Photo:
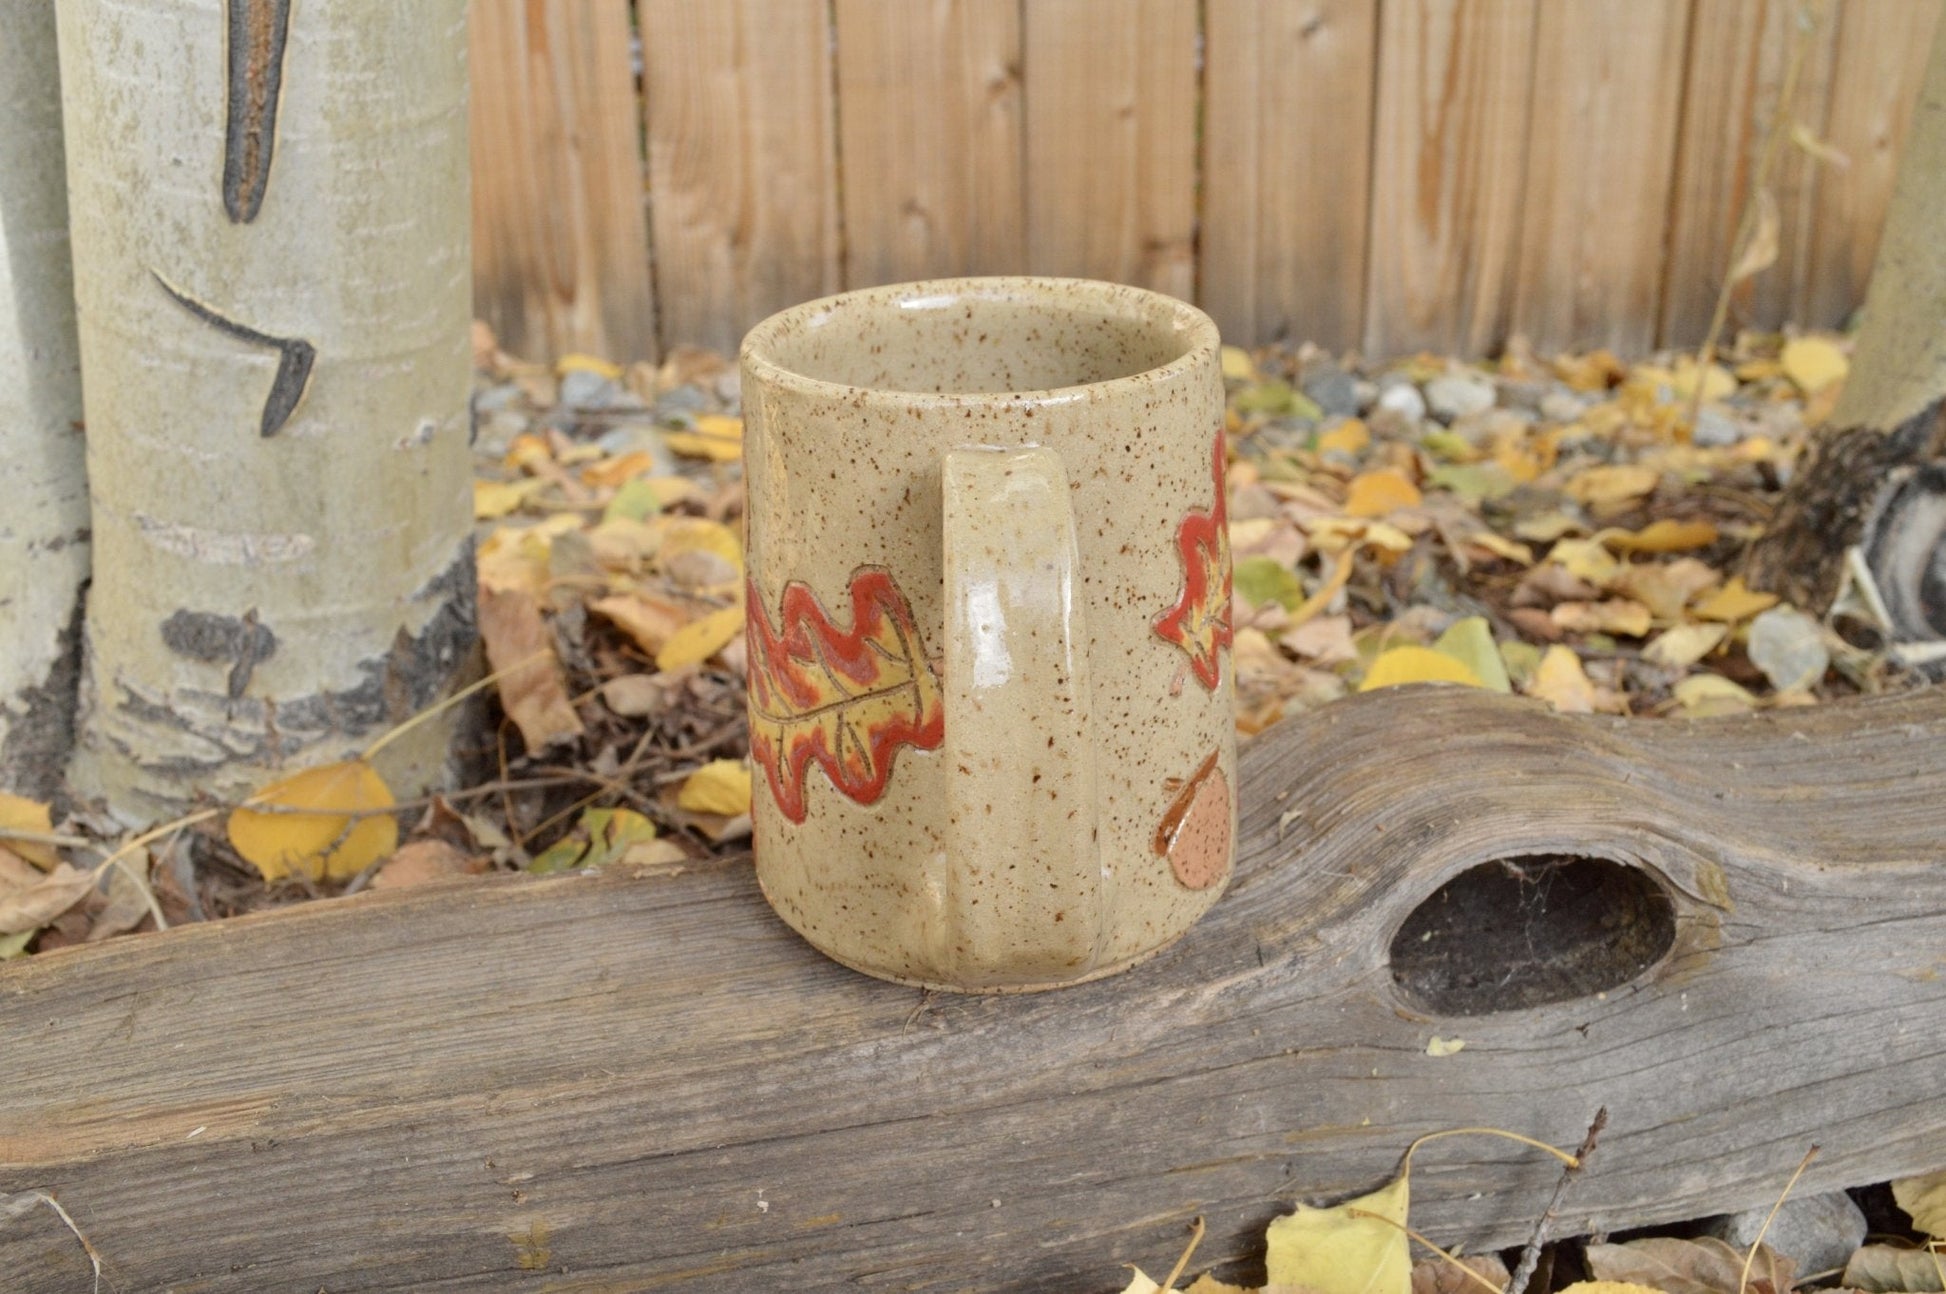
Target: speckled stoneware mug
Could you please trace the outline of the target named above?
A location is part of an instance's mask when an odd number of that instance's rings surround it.
[[[768,902],[811,943],[846,966],[899,982],[966,991],[1037,990],[1114,973],[1166,947],[1215,902],[1230,873],[1235,832],[1230,596],[1218,334],[1205,314],[1172,298],[1119,285],[1058,278],[973,278],[873,288],[811,302],[775,315],[749,332],[741,351],[749,515],[748,653],[756,866]]]

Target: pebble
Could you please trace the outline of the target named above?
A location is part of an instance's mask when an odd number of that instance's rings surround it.
[[[1381,386],[1375,403],[1378,409],[1395,413],[1410,422],[1416,422],[1424,418],[1427,412],[1427,402],[1417,387],[1408,380],[1399,379]]]
[[[1700,410],[1692,432],[1692,444],[1704,447],[1721,447],[1731,445],[1742,439],[1743,431],[1734,420],[1719,410],[1706,407]]]
[[[591,370],[573,369],[564,375],[560,382],[559,401],[561,405],[583,410],[608,408],[622,390],[615,381]]]
[[[1425,393],[1426,401],[1434,415],[1448,422],[1467,415],[1481,413],[1495,405],[1496,393],[1492,380],[1484,374],[1469,370],[1441,374],[1427,384]]]
[[[1764,1235],[1764,1244],[1793,1261],[1800,1278],[1842,1268],[1865,1239],[1868,1224],[1863,1213],[1844,1191],[1820,1195],[1790,1198],[1783,1203]],[[1742,1212],[1719,1216],[1705,1224],[1705,1234],[1718,1238],[1741,1252],[1756,1238],[1770,1211],[1766,1205]]]
[[[707,411],[712,407],[711,397],[697,384],[682,384],[660,395],[655,402],[654,411],[658,418],[684,413],[694,413]]]
[[[474,447],[476,453],[497,458],[504,456],[515,438],[530,429],[529,418],[511,410],[502,409],[477,420]]]
[[[1357,379],[1334,363],[1324,361],[1307,366],[1300,379],[1301,391],[1317,405],[1325,416],[1354,417],[1361,409]]]

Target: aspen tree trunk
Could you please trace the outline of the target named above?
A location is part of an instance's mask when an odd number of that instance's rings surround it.
[[[1936,35],[1868,294],[1851,374],[1827,428],[1819,434],[1789,488],[1769,531],[1752,552],[1752,582],[1783,593],[1802,606],[1823,609],[1837,593],[1848,548],[1860,547],[1883,600],[1895,643],[1908,644],[1907,659],[1946,673],[1946,660],[1932,644],[1946,638],[1946,24]]]
[[[71,744],[79,657],[80,595],[88,574],[88,513],[79,364],[75,335],[54,11],[44,3],[0,5],[0,789],[44,798],[59,786]]]
[[[73,785],[128,821],[154,820],[200,795],[239,798],[279,772],[342,756],[440,697],[470,660],[474,638],[469,451],[469,200],[465,0],[57,0],[95,549]],[[452,725],[433,724],[390,749],[381,770],[401,794],[439,780]]]

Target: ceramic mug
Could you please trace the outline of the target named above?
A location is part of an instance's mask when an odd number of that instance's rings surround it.
[[[946,280],[859,290],[786,309],[751,330],[741,348],[748,511],[748,648],[756,871],[770,905],[819,950],[854,969],[899,982],[968,991],[1041,989],[1115,973],[1166,947],[1216,901],[1231,871],[1235,830],[1229,554],[1224,491],[1223,397],[1217,329],[1204,313],[1170,297],[1106,282],[1020,277]]]

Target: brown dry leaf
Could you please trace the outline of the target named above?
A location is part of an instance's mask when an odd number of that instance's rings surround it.
[[[1718,584],[1722,578],[1716,570],[1694,558],[1683,558],[1671,563],[1635,565],[1626,568],[1616,581],[1616,588],[1648,606],[1658,620],[1672,621],[1681,619],[1688,604],[1697,594]]]
[[[1585,392],[1603,392],[1626,375],[1628,369],[1607,349],[1598,349],[1581,356],[1563,355],[1550,362],[1557,377],[1573,389]]]
[[[270,881],[301,871],[313,880],[349,878],[394,851],[399,829],[390,809],[396,802],[384,780],[362,759],[352,759],[305,769],[268,785],[228,816],[227,835],[239,854]]]
[[[1774,594],[1750,590],[1745,585],[1742,577],[1738,576],[1695,605],[1694,614],[1700,619],[1732,623],[1751,618],[1777,604],[1780,599]]]
[[[51,808],[48,804],[0,791],[0,828],[47,834],[52,832]],[[52,868],[61,861],[56,848],[47,844],[8,838],[4,846],[44,870]]]
[[[1526,694],[1545,700],[1557,710],[1566,713],[1591,713],[1595,710],[1596,690],[1575,652],[1566,646],[1556,644],[1549,647],[1525,688]]]
[[[1397,510],[1416,506],[1422,502],[1422,494],[1416,485],[1400,471],[1388,468],[1360,473],[1348,485],[1345,507],[1346,514],[1354,518],[1371,519],[1385,516]]]
[[[1884,1245],[1867,1245],[1855,1251],[1845,1268],[1841,1282],[1847,1289],[1864,1291],[1868,1294],[1925,1294],[1946,1289],[1946,1255],[1926,1249],[1907,1249]]]
[[[1625,599],[1610,599],[1599,602],[1565,602],[1555,606],[1549,614],[1553,624],[1564,633],[1606,633],[1637,637],[1645,636],[1651,628],[1651,610],[1642,603]]]
[[[1663,519],[1654,522],[1637,532],[1615,529],[1601,531],[1596,537],[1619,552],[1634,554],[1656,554],[1686,551],[1707,547],[1717,541],[1720,533],[1715,525],[1707,521],[1682,521]]]
[[[1352,621],[1346,614],[1316,617],[1283,632],[1277,640],[1280,644],[1300,657],[1321,665],[1343,664],[1355,660],[1358,655],[1352,641]]]
[[[623,593],[600,599],[589,604],[589,609],[616,624],[645,652],[652,656],[661,651],[671,637],[690,620],[689,612],[683,605],[672,600],[641,593]]]
[[[1890,1184],[1896,1204],[1908,1214],[1916,1228],[1937,1239],[1946,1240],[1946,1168],[1934,1173],[1895,1180]]]
[[[670,708],[676,701],[677,689],[670,676],[636,673],[616,677],[603,683],[600,690],[604,702],[615,714],[626,717],[640,717]]]
[[[1625,503],[1641,498],[1655,490],[1661,475],[1655,469],[1637,464],[1591,467],[1569,478],[1564,487],[1565,493],[1584,506]]]
[[[404,889],[461,876],[482,874],[488,866],[487,858],[472,855],[443,840],[429,839],[409,843],[400,847],[372,878],[371,889]]]
[[[1585,1257],[1590,1273],[1600,1281],[1646,1285],[1670,1294],[1739,1294],[1740,1289],[1750,1294],[1791,1294],[1794,1263],[1759,1244],[1745,1284],[1742,1279],[1746,1253],[1712,1237],[1695,1240],[1652,1238],[1621,1244],[1588,1245]]]
[[[536,598],[524,592],[481,588],[478,614],[479,628],[493,671],[506,671],[497,685],[504,709],[519,728],[528,750],[537,752],[557,742],[580,736],[584,729],[567,695],[563,670],[556,655],[552,633],[542,618]]]
[[[134,930],[152,915],[150,904],[151,893],[145,881],[138,881],[132,872],[147,878],[152,860],[145,849],[135,858],[129,860],[129,870],[119,865],[107,869],[105,900],[93,916],[85,942],[93,943]]]
[[[645,450],[634,450],[614,457],[601,459],[584,466],[579,474],[583,484],[599,488],[617,488],[635,477],[641,476],[652,470],[655,464],[654,456]]]
[[[1411,1274],[1411,1294],[1482,1294],[1482,1287],[1476,1277],[1485,1280],[1494,1288],[1505,1290],[1510,1280],[1510,1274],[1504,1263],[1494,1254],[1460,1258],[1457,1262],[1440,1257],[1419,1261],[1413,1266]]]
[[[34,931],[47,924],[85,898],[94,889],[95,879],[92,873],[78,870],[64,862],[60,862],[29,885],[0,892],[0,935],[11,935]]]

